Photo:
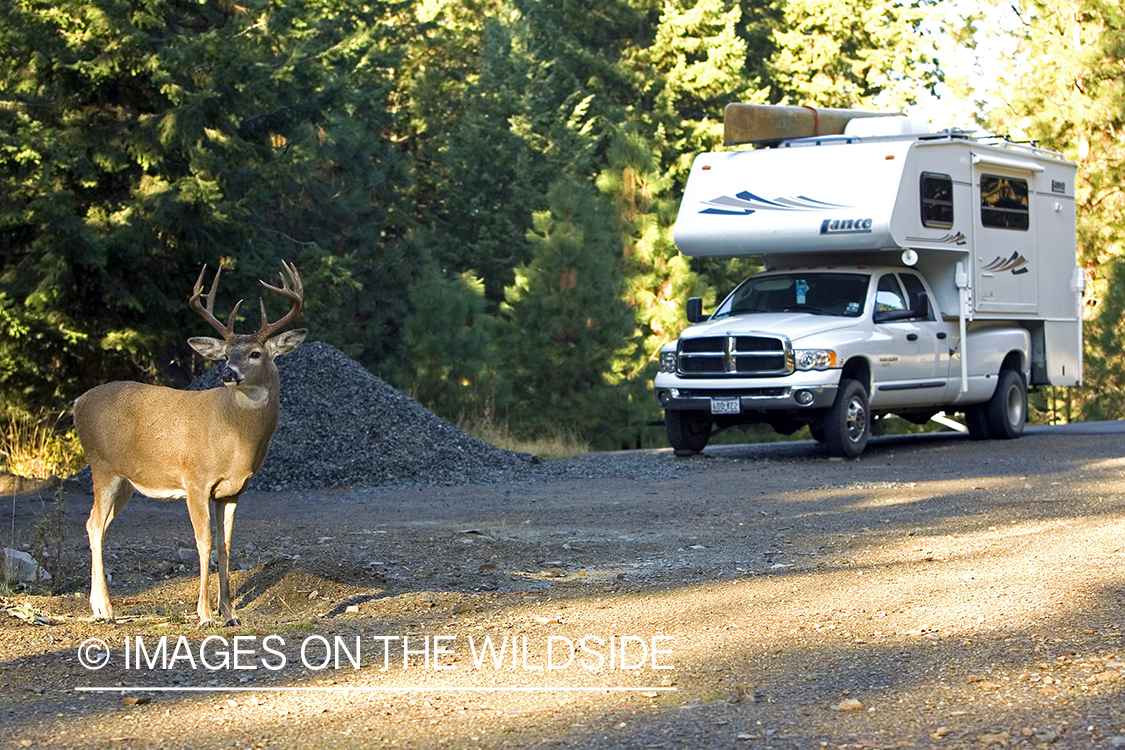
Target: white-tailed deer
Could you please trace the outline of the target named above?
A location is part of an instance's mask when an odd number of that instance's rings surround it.
[[[205,358],[227,361],[220,374],[225,387],[201,391],[185,391],[133,382],[113,382],[93,388],[78,399],[74,407],[75,425],[92,473],[94,501],[87,525],[92,562],[90,603],[95,617],[112,621],[114,617],[104,575],[102,548],[104,535],[111,521],[123,510],[135,490],[155,498],[186,498],[200,561],[200,589],[197,610],[201,625],[212,622],[208,588],[211,547],[211,502],[215,502],[218,539],[219,613],[230,625],[239,623],[228,589],[228,565],[233,519],[238,499],[263,462],[279,417],[279,375],[273,358],[297,349],[308,333],[304,328],[270,336],[297,318],[303,302],[303,286],[294,266],[284,263],[292,288],[282,274],[280,288],[261,282],[266,288],[291,302],[290,312],[271,324],[261,301],[261,326],[254,334],[236,334],[233,329],[239,301],[225,325],[214,316],[213,308],[221,267],[216,274],[204,308],[200,301],[206,267],[200,272],[188,305],[220,333],[223,338],[194,337],[188,343]]]

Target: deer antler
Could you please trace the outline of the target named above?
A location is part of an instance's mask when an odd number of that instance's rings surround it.
[[[199,303],[202,292],[203,279],[206,271],[205,264],[193,288],[193,293],[189,300],[189,306],[221,334],[224,340],[229,341],[234,336],[233,323],[242,300],[235,304],[228,321],[225,325],[214,316],[213,309],[218,282],[222,267],[220,265],[213,280],[209,293],[204,297],[207,303],[205,308]]]
[[[291,310],[273,324],[268,321],[264,301],[260,300],[261,317],[262,323],[254,337],[263,343],[274,333],[292,322],[301,311],[303,300],[303,286],[298,272],[293,264],[282,261],[285,270],[292,282],[292,289],[286,280],[284,275],[279,272],[282,284],[281,288],[270,285],[263,281],[260,282],[265,288],[282,296],[291,301]]]

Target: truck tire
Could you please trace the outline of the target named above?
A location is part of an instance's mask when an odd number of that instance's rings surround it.
[[[685,410],[670,410],[665,412],[665,422],[666,432],[669,444],[677,453],[684,452],[694,453],[702,451],[706,446],[710,437],[712,426],[712,418],[710,413]]]
[[[836,398],[824,419],[824,434],[826,446],[831,454],[848,458],[858,457],[863,451],[870,435],[871,425],[867,391],[859,381],[846,379],[840,382]]]
[[[988,432],[990,437],[998,439],[1014,439],[1022,435],[1027,417],[1027,388],[1022,375],[1015,370],[1002,370],[999,375],[997,387],[987,406],[987,414]]]

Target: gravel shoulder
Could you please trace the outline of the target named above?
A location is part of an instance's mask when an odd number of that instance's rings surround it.
[[[579,747],[666,748],[973,747],[1125,748],[1125,486],[1120,433],[1094,426],[1088,429],[1036,430],[1015,443],[975,442],[954,435],[875,440],[859,461],[830,460],[812,443],[716,448],[703,457],[676,460],[666,451],[604,454],[562,464],[523,467],[502,482],[247,493],[240,504],[234,534],[236,598],[243,626],[200,630],[193,624],[198,572],[179,555],[193,540],[184,504],[136,497],[106,535],[110,586],[121,620],[113,625],[89,620],[85,521],[91,497],[79,489],[66,492],[65,550],[75,573],[60,595],[6,597],[3,606],[48,620],[38,626],[12,614],[0,617],[0,747]],[[53,501],[24,496],[0,499],[7,536],[24,543]],[[139,639],[152,659],[162,635],[173,663],[125,669],[124,645]],[[95,671],[79,663],[79,644],[101,638],[111,649],[110,665]],[[219,663],[237,635],[246,650],[238,666]],[[176,687],[176,692],[87,692],[85,688]],[[343,662],[316,669],[327,651],[343,645]],[[479,651],[486,639],[510,649],[496,659]],[[347,659],[359,639],[360,668]]]

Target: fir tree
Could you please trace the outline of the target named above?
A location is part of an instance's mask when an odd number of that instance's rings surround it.
[[[391,121],[382,103],[388,88],[384,70],[393,59],[381,9],[309,0],[250,3],[248,7],[174,0],[36,3],[18,0],[0,5],[0,236],[6,248],[0,264],[0,301],[10,334],[0,344],[0,387],[8,397],[45,402],[113,378],[178,378],[171,361],[190,362],[182,342],[199,325],[183,302],[201,264],[217,263],[261,277],[275,273],[280,258],[294,259],[305,274],[309,316],[317,318],[319,338],[351,345],[351,352],[374,363],[393,350],[398,291],[413,275],[418,261],[404,253],[408,222],[396,206],[407,174],[381,134]],[[249,284],[241,278],[219,294]]]
[[[615,268],[618,246],[608,211],[589,184],[563,178],[549,189],[549,210],[536,213],[528,238],[534,250],[531,262],[516,269],[516,282],[506,290],[506,324],[501,347],[506,365],[503,373],[509,378],[511,398],[508,412],[513,428],[522,433],[549,433],[561,430],[574,432],[602,447],[616,448],[633,443],[637,426],[632,418],[636,405],[626,386],[627,370],[635,354],[635,325],[629,309],[621,299],[622,281]]]

